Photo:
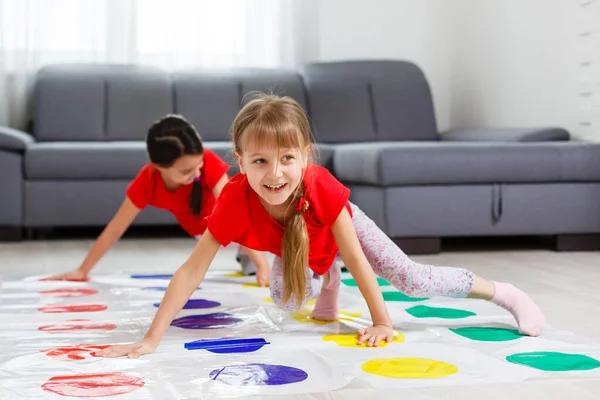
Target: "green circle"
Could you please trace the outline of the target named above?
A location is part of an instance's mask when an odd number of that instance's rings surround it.
[[[461,336],[474,340],[479,341],[496,342],[516,340],[523,336],[517,330],[500,328],[486,327],[464,327],[460,328],[450,328],[451,331]]]
[[[342,279],[342,283],[343,283],[348,286],[356,287],[357,286],[357,282],[352,278],[348,278],[350,279]],[[383,286],[391,286],[391,284],[382,278],[378,277],[377,278],[377,282],[380,287]]]
[[[600,367],[600,361],[588,356],[580,354],[573,354],[557,352],[531,352],[527,353],[520,353],[505,357],[511,363],[519,364],[545,371],[578,371],[591,370]]]
[[[428,300],[428,298],[420,298],[410,297],[401,292],[382,292],[384,300],[387,301],[409,302],[416,302],[421,301]]]
[[[420,305],[405,310],[407,312],[417,318],[433,318],[454,319],[458,319],[476,315],[476,314],[470,311],[463,310],[450,308],[439,308]]]

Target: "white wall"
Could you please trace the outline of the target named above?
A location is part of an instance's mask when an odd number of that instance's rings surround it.
[[[582,133],[578,118],[580,103],[578,79],[578,47],[580,40],[577,22],[577,1],[558,0],[322,0],[319,10],[320,61],[356,58],[377,58],[406,59],[416,62],[424,71],[431,85],[440,130],[464,127],[533,126],[556,125],[567,128],[576,134]]]
[[[449,47],[451,43],[449,36],[450,22],[444,15],[449,12],[451,0],[322,0],[319,4],[319,59],[323,61],[332,61],[348,59],[401,59],[413,61],[421,67],[430,83],[433,94],[439,128],[446,129],[450,122],[450,88],[449,71],[451,67]]]
[[[451,79],[451,123],[454,127],[471,126],[526,126],[557,125],[572,129],[577,129],[577,83],[575,77],[577,70],[576,53],[578,37],[573,25],[576,2],[563,0],[454,0],[452,12],[453,60],[453,75]]]

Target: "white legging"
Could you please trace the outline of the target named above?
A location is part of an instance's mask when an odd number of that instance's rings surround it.
[[[389,282],[399,290],[408,296],[415,297],[426,297],[439,296],[463,298],[469,294],[473,286],[474,274],[466,269],[460,268],[421,264],[413,261],[369,218],[355,205],[351,203],[352,215],[352,221],[364,254],[376,274]],[[282,261],[280,257],[275,257],[272,267],[270,283],[271,296],[275,304],[287,310],[296,310],[304,306],[307,301],[317,297],[320,293],[322,282],[322,277],[313,272],[310,268],[306,268],[307,284],[305,290],[304,304],[296,304],[295,298],[290,300],[283,306],[282,301],[284,291]],[[339,263],[335,262],[332,268],[340,268]]]

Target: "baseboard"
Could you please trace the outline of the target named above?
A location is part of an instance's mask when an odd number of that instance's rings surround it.
[[[407,255],[422,254],[438,254],[441,250],[441,238],[439,237],[408,238],[400,237],[402,238],[393,238],[394,243],[399,246],[402,251]]]
[[[0,242],[8,242],[21,241],[23,238],[23,229],[19,227],[4,227],[0,226]]]
[[[596,251],[600,250],[600,234],[582,234],[578,235],[557,235],[555,238],[555,247],[556,251]]]

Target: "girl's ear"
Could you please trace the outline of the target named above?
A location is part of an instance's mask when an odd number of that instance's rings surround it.
[[[245,171],[243,166],[242,159],[241,155],[236,151],[234,151],[234,154],[236,158],[237,164],[238,162],[239,169],[242,174],[245,174]]]
[[[154,163],[151,163],[152,167],[154,167],[156,170],[160,171],[164,171],[165,168],[162,167]]]

